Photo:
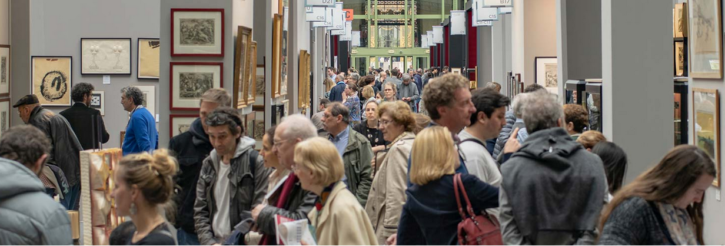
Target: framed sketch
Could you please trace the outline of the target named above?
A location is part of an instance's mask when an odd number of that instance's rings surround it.
[[[81,75],[131,75],[131,38],[81,38]]]
[[[281,87],[282,51],[282,16],[275,13],[273,21],[273,29],[272,52],[272,90],[271,97],[274,98],[281,96]]]
[[[138,38],[137,45],[137,79],[159,79],[160,67],[160,40],[157,38]]]
[[[2,137],[6,131],[10,128],[11,124],[11,105],[10,98],[3,98],[5,99],[0,99],[0,137]]]
[[[558,79],[557,75],[558,71],[558,64],[557,57],[535,57],[535,83],[543,86],[550,92],[554,94],[558,94]]]
[[[257,58],[257,43],[252,41],[250,49],[247,67],[247,74],[249,74],[248,78],[246,81],[244,91],[246,105],[252,105],[256,98],[256,76],[257,68],[256,70]]]
[[[246,107],[246,85],[250,79],[249,68],[250,58],[252,38],[252,29],[244,26],[238,26],[235,50],[235,66],[233,86],[234,97],[233,104],[239,109]]]
[[[713,182],[713,186],[720,187],[720,139],[719,97],[718,90],[710,89],[692,88],[693,94],[693,113],[694,144],[700,148],[708,154],[715,164],[717,171],[717,177]]]
[[[72,56],[31,56],[31,93],[37,96],[42,106],[70,106],[72,101],[70,97],[72,84]]]
[[[171,8],[171,56],[205,56],[224,57],[224,9],[187,9]]]
[[[686,60],[687,54],[686,46],[684,41],[680,42],[675,42],[674,58],[675,66],[675,76],[681,77],[683,76],[687,76],[687,64]]]
[[[199,110],[199,101],[203,93],[212,88],[223,88],[223,63],[194,62],[170,62],[170,100],[171,110]]]
[[[676,38],[682,38],[688,36],[688,25],[687,21],[688,17],[687,3],[679,3],[675,5],[673,22],[674,36]]]
[[[106,115],[105,114],[104,97],[104,91],[96,91],[94,90],[91,95],[91,100],[90,107],[99,110],[102,116]]]
[[[689,10],[689,22],[691,33],[689,36],[690,55],[689,60],[690,64],[689,68],[691,77],[696,78],[722,79],[722,51],[721,0],[690,0],[688,8]]]
[[[155,119],[157,118],[155,113],[156,105],[156,101],[155,86],[134,86],[140,89],[144,95],[143,105],[152,115]]]
[[[263,109],[259,111],[254,111],[255,116],[254,121],[254,125],[252,129],[253,134],[252,139],[253,137],[256,141],[256,149],[260,149],[262,148],[262,144],[263,138],[265,131],[264,111]]]
[[[0,96],[9,96],[10,86],[10,45],[0,45]]]
[[[170,116],[170,137],[174,137],[189,130],[192,124],[199,116],[197,115],[177,115],[173,114],[171,115]]]

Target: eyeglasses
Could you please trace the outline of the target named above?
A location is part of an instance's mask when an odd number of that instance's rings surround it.
[[[289,140],[287,139],[288,140],[283,140],[275,141],[274,146],[273,144],[273,148],[280,148],[280,147],[282,144],[283,143]]]
[[[378,121],[379,125],[384,125],[386,126],[392,122],[393,121],[384,120],[380,120]]]

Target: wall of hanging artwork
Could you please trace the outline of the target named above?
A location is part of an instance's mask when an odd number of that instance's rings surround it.
[[[717,177],[713,182],[713,186],[720,187],[720,162],[721,158],[720,129],[720,116],[719,111],[720,107],[720,103],[718,90],[714,89],[710,89],[692,88],[693,94],[693,128],[695,132],[693,141],[696,145],[708,154],[715,164],[717,171]]]

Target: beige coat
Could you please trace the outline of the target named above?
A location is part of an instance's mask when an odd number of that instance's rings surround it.
[[[374,233],[368,217],[355,196],[349,191],[344,183],[338,182],[334,187],[323,207],[318,219],[318,213],[317,209],[313,209],[308,216],[312,225],[316,227],[316,239],[318,245],[377,245]]]
[[[395,142],[391,143],[390,147],[374,178],[366,207],[366,211],[369,217],[375,232],[378,243],[382,245],[390,235],[396,234],[403,206],[406,200],[405,192],[407,185],[408,158],[411,152],[412,147],[415,135],[410,132],[405,132],[400,139]]]

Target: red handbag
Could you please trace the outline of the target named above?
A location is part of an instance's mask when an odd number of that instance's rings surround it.
[[[458,225],[458,243],[461,245],[503,245],[502,236],[500,230],[500,226],[496,218],[489,215],[486,211],[482,211],[482,214],[476,215],[473,210],[461,179],[461,174],[454,174],[454,190],[459,212],[463,219]],[[467,217],[461,204],[459,193],[459,188],[465,200],[466,204]]]

